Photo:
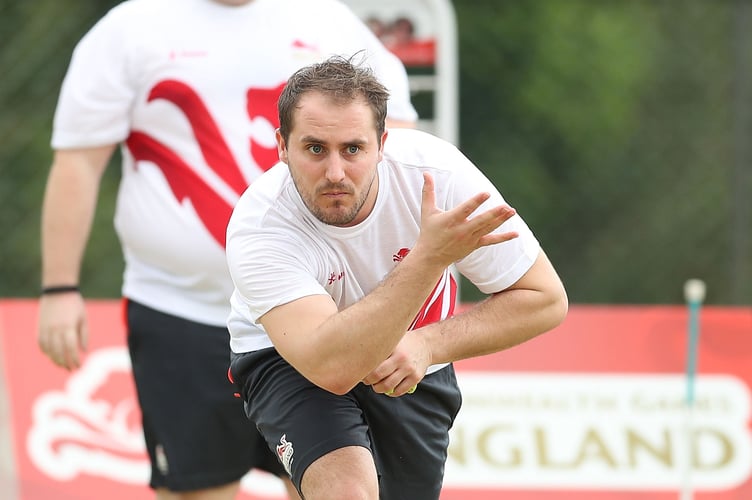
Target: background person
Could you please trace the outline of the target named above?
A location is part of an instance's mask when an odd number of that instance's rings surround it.
[[[437,499],[440,493],[450,430],[462,400],[451,362],[507,349],[557,326],[567,314],[566,290],[530,229],[485,176],[450,143],[416,130],[384,130],[388,91],[367,70],[339,57],[298,70],[290,79],[279,100],[280,127],[276,137],[281,161],[249,187],[236,206],[228,227],[227,258],[235,288],[229,325],[234,355],[230,371],[246,402],[247,411],[306,499]],[[456,262],[457,270],[490,297],[460,314],[454,314],[456,287],[449,267]]]
[[[127,304],[128,343],[152,471],[150,483],[158,498],[229,499],[236,495],[240,479],[252,466],[281,473],[278,463],[248,423],[226,377],[230,351],[226,324],[232,287],[224,256],[225,229],[234,203],[248,184],[278,160],[273,130],[277,127],[276,99],[290,74],[301,66],[334,53],[350,54],[360,51],[394,93],[389,114],[401,125],[413,123],[417,115],[410,103],[405,70],[347,7],[335,0],[129,0],[115,7],[82,38],[75,50],[60,93],[52,136],[54,155],[43,204],[42,229],[42,294],[39,313],[39,345],[52,361],[67,369],[78,368],[89,336],[83,298],[78,290],[80,269],[95,208],[101,176],[118,144],[122,147],[122,173],[114,221],[126,260],[122,292]]]

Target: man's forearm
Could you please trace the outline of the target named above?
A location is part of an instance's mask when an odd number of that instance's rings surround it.
[[[493,353],[513,347],[553,328],[562,322],[567,313],[568,305],[566,293],[562,284],[545,255],[541,252],[535,264],[517,284],[474,305],[463,313],[436,324],[431,325],[415,332],[426,336],[434,364],[452,362]]]
[[[42,285],[47,286],[78,284],[81,263],[90,231],[96,206],[99,184],[99,176],[92,174],[88,167],[55,163],[51,170],[46,189],[42,210],[41,238],[42,244]]]

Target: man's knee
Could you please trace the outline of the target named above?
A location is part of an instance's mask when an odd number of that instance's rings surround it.
[[[377,500],[379,496],[378,485],[378,478],[373,458],[370,451],[366,448],[359,446],[348,446],[330,452],[313,462],[304,473],[301,484],[304,497],[308,500]]]

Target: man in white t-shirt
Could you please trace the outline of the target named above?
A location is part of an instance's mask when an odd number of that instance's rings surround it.
[[[279,458],[306,500],[371,499],[436,500],[440,494],[450,429],[462,401],[451,362],[509,348],[557,326],[567,314],[567,299],[564,287],[531,230],[486,177],[455,146],[418,130],[385,130],[387,91],[367,69],[341,57],[300,69],[290,79],[279,100],[278,148],[281,161],[247,189],[234,209],[227,231],[227,259],[235,287],[229,324],[233,354],[230,373],[246,403],[246,411]],[[448,268],[452,265],[489,297],[457,315],[454,310],[456,287]]]
[[[247,424],[241,399],[235,398],[227,374],[230,352],[226,323],[232,289],[224,252],[226,227],[233,206],[247,185],[278,161],[274,132],[277,126],[276,100],[288,77],[299,67],[335,54],[360,54],[393,93],[388,112],[393,125],[411,125],[418,118],[410,102],[406,69],[344,4],[334,0],[129,0],[113,8],[83,37],[76,48],[63,83],[55,115],[52,142],[55,153],[43,205],[43,285],[39,317],[39,346],[55,363],[70,370],[78,367],[88,336],[84,302],[78,290],[80,268],[96,204],[100,178],[116,147],[121,144],[122,170],[114,222],[126,262],[122,291],[127,307],[128,342],[152,472],[150,484],[161,498],[232,498],[238,490],[239,480],[252,466],[282,473],[275,457]]]

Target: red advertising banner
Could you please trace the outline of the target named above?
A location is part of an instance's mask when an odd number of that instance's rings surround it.
[[[690,491],[697,500],[749,500],[752,496],[752,437],[750,426],[752,374],[752,308],[704,307],[701,312],[694,404],[690,412],[686,405],[687,313],[685,306],[572,306],[566,322],[555,330],[506,352],[456,363],[465,402],[452,432],[442,500],[572,500],[670,500]],[[10,402],[13,448],[19,500],[70,499],[146,500],[154,497],[146,485],[149,471],[140,428],[140,416],[134,393],[119,301],[89,301],[91,344],[81,369],[70,373],[53,366],[38,350],[36,339],[36,300],[1,300],[0,305],[0,332],[6,388]],[[278,480],[265,474],[251,473],[243,481],[242,500],[284,499]]]

